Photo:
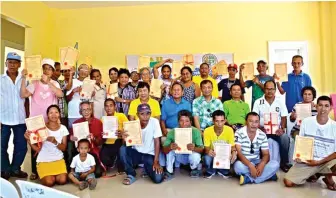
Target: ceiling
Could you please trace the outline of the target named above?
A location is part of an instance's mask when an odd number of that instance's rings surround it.
[[[146,5],[161,4],[182,3],[186,3],[186,0],[185,2],[177,1],[43,1],[47,6],[51,8],[66,9],[90,8],[95,7],[99,7],[128,6]],[[193,2],[189,2],[187,3],[191,3]]]

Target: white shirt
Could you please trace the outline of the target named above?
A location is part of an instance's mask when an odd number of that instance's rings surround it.
[[[37,158],[36,162],[51,162],[63,159],[63,153],[60,149],[59,150],[55,144],[48,141],[44,141],[43,143],[42,141],[42,146],[41,150],[38,155]],[[56,131],[51,131],[53,130],[48,129],[49,136],[53,136],[60,145],[62,142],[63,137],[69,135],[69,133],[67,129],[64,125],[61,125],[60,129]]]
[[[314,160],[321,160],[332,154],[332,153],[336,152],[336,122],[332,120],[329,118],[328,122],[324,125],[320,125],[317,121],[317,117],[315,116],[305,118],[302,122],[299,135],[301,136],[312,137],[314,138]]]
[[[97,119],[101,119],[105,112],[104,105],[104,104],[106,97],[106,88],[104,84],[101,84],[100,87],[96,85],[95,86],[95,96],[93,97],[94,109],[94,115]]]
[[[154,138],[157,138],[162,136],[162,133],[159,122],[156,118],[153,118],[151,117],[147,125],[143,130],[142,128],[142,146],[136,146],[132,147],[135,148],[138,152],[146,154],[155,155],[154,147]]]
[[[68,104],[68,118],[80,118],[82,117],[79,112],[79,106],[81,102],[79,92],[75,92],[77,93],[74,93],[72,98],[70,102]],[[72,86],[71,90],[67,91],[67,94],[65,95],[71,95],[69,94],[73,91],[72,90],[83,85],[83,82],[78,80],[79,79],[73,79]]]
[[[276,97],[272,104],[270,104],[266,101],[265,96],[262,97],[256,100],[253,106],[253,110],[252,111],[257,113],[260,117],[260,126],[263,127],[264,125],[264,114],[267,113],[278,113],[278,121],[280,127],[281,121],[281,117],[284,117],[288,115],[288,111],[286,106],[284,102],[281,100],[277,98]]]
[[[75,172],[80,173],[89,171],[91,168],[91,167],[96,165],[94,157],[91,154],[87,153],[87,157],[86,157],[85,161],[81,161],[80,158],[80,154],[78,154],[74,157],[70,166],[71,168],[75,168]]]
[[[16,78],[14,84],[13,82],[6,72],[5,74],[1,75],[0,83],[1,88],[0,95],[0,103],[1,107],[0,112],[0,121],[2,124],[9,125],[13,125],[24,124],[25,122],[26,114],[24,105],[25,99],[20,98],[20,91],[22,79],[22,77],[20,73]]]

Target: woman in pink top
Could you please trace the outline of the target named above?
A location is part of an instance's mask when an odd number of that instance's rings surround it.
[[[30,117],[38,116],[39,115],[43,115],[45,122],[48,122],[46,111],[49,106],[54,104],[58,104],[57,97],[63,97],[63,93],[58,83],[51,79],[52,75],[55,70],[54,61],[51,59],[43,59],[42,62],[43,75],[40,81],[34,81],[26,87],[25,83],[22,83],[21,86],[20,94],[22,98],[27,98],[31,96],[31,100]],[[34,157],[34,153],[32,153],[32,174],[30,177],[31,180],[37,179],[36,162],[36,157]],[[24,80],[22,82],[26,81],[25,79],[27,74],[27,70],[23,70],[22,74]]]

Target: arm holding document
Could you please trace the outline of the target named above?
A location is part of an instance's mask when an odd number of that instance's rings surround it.
[[[165,59],[167,60],[163,60],[158,63],[154,65],[153,70],[154,75],[154,79],[158,79],[159,77],[159,73],[158,68],[159,68],[164,65],[164,64],[168,62],[168,63],[172,63],[174,61],[171,59]]]
[[[278,80],[275,79],[278,79],[278,77],[275,73],[273,76],[273,80],[274,78],[276,81],[277,87],[281,95],[282,93],[282,95],[287,92],[283,89],[283,88]]]

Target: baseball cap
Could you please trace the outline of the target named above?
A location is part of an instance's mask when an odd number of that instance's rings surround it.
[[[263,60],[259,60],[257,63],[257,65],[261,64],[265,64],[266,66],[267,62]]]
[[[15,52],[9,52],[7,55],[6,60],[10,60],[8,59],[12,60],[16,60],[21,62],[21,56],[19,55]]]
[[[140,104],[139,106],[138,104],[137,111],[138,113],[145,112],[151,112],[150,106],[147,104]]]
[[[227,68],[235,68],[237,71],[238,66],[236,64],[232,63],[230,64],[229,64]]]
[[[54,70],[55,68],[55,64],[54,60],[53,60],[49,58],[44,58],[42,61],[41,66],[46,65],[44,64],[50,65]]]

